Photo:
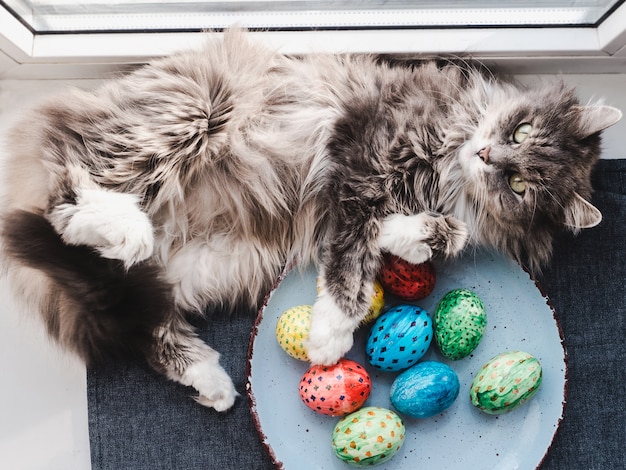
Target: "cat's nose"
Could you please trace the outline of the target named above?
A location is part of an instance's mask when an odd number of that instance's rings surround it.
[[[490,146],[487,146],[477,152],[477,156],[482,159],[485,163],[488,163],[489,159],[489,155],[491,148]]]

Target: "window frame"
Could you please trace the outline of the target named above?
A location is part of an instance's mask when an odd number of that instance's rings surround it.
[[[514,72],[526,71],[536,73],[574,72],[599,73],[626,73],[626,2],[621,4],[597,26],[573,27],[525,27],[390,29],[321,30],[315,31],[277,31],[249,32],[253,38],[285,53],[334,52],[413,54],[437,55],[441,54],[470,55],[488,63],[495,61]],[[199,46],[209,33],[185,32],[127,32],[64,34],[34,34],[7,10],[0,5],[0,78],[61,73],[65,78],[81,77],[128,64],[135,64],[185,48]]]

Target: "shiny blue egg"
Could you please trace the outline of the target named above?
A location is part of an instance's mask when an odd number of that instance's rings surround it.
[[[432,321],[426,311],[417,306],[411,305],[400,305],[389,309],[377,319],[370,331],[366,347],[366,355],[371,365],[381,370],[388,371],[398,371],[406,369],[416,364],[429,348],[433,335]]]
[[[440,413],[452,405],[459,393],[460,386],[458,376],[448,365],[433,361],[425,361],[414,366],[398,375],[390,388],[391,402],[400,413],[417,418],[427,418]]]

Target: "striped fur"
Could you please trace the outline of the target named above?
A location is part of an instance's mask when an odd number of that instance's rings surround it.
[[[198,389],[200,403],[223,411],[231,406],[237,394],[218,362],[218,354],[197,338],[185,315],[213,308],[254,308],[288,262],[319,263],[324,288],[315,306],[308,349],[313,362],[333,363],[352,345],[352,332],[366,311],[383,250],[418,263],[434,256],[454,256],[469,242],[491,246],[536,269],[550,256],[553,232],[566,227],[575,230],[596,224],[601,216],[589,203],[589,174],[599,155],[600,131],[620,119],[620,112],[607,106],[580,107],[573,90],[559,82],[528,89],[501,81],[468,64],[439,61],[400,62],[367,55],[314,55],[288,58],[249,43],[240,31],[233,31],[199,49],[164,58],[93,91],[71,90],[42,104],[16,126],[10,138],[11,155],[6,168],[2,234],[8,274],[18,293],[42,313],[51,336],[91,361],[136,350],[167,377]],[[522,122],[532,123],[532,132],[524,143],[512,142],[513,130]],[[522,174],[527,188],[523,196],[513,192],[507,182],[512,172]],[[490,148],[489,160],[476,156],[485,147]]]

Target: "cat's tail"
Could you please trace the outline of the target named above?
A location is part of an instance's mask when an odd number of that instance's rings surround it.
[[[103,258],[90,247],[66,245],[48,220],[40,214],[18,210],[4,217],[2,232],[5,253],[8,259],[18,263],[13,270],[21,271],[17,278],[22,285],[18,290],[38,296],[38,306],[44,318],[49,335],[76,352],[89,363],[107,358],[149,353],[155,328],[164,322],[173,307],[171,288],[161,277],[159,268],[146,262],[135,265],[127,270],[120,261]]]

